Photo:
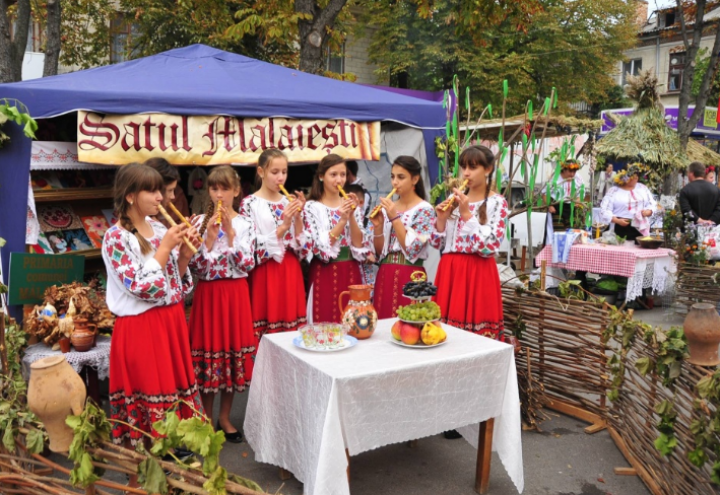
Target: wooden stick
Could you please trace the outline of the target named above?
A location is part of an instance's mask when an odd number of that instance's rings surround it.
[[[448,203],[446,205],[443,209],[443,211],[447,211],[450,206],[451,206],[455,199],[455,194],[453,194],[447,199],[449,199]],[[459,189],[462,191],[466,188],[468,183],[468,179],[465,179]]]
[[[163,205],[158,205],[159,211],[172,227],[177,226],[176,222],[172,218],[162,206]],[[188,247],[190,248],[193,253],[197,253],[197,250],[193,244],[188,240],[187,236],[183,236],[183,240]]]
[[[371,213],[369,217],[372,218],[377,215],[380,211],[383,205],[379,205],[375,207],[375,208]],[[394,194],[395,194],[396,190],[394,187],[386,197],[386,199],[391,199]]]
[[[168,205],[175,215],[186,225],[190,228],[192,228],[193,227],[191,223],[183,216],[171,201]]]
[[[491,418],[479,424],[479,435],[477,456],[475,490],[479,494],[483,494],[487,493],[489,482],[492,448],[492,444],[494,425],[494,418]]]

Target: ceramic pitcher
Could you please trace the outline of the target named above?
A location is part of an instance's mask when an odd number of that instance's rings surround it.
[[[718,355],[718,346],[720,343],[720,317],[712,304],[704,303],[695,303],[691,308],[684,321],[683,327],[686,338],[687,338],[690,357],[688,361],[693,364],[705,366],[715,366],[720,364],[720,359]]]
[[[87,351],[93,347],[97,332],[97,325],[88,322],[87,318],[82,318],[76,317],[74,320],[75,327],[71,337],[71,342],[76,351],[81,352]]]
[[[339,296],[338,302],[342,318],[342,323],[349,325],[348,335],[361,339],[365,339],[370,338],[375,330],[377,323],[377,314],[371,302],[371,297],[372,285],[350,285],[348,291],[342,292]],[[343,310],[342,299],[348,293],[350,297],[347,305]]]
[[[50,439],[50,449],[54,452],[67,452],[73,438],[73,432],[65,422],[68,415],[78,415],[82,413],[86,397],[86,389],[83,380],[73,369],[62,355],[53,355],[37,361],[30,366],[31,370],[27,399],[29,409],[38,416],[43,423]]]

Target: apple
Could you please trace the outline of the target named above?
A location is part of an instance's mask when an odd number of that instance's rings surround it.
[[[413,345],[417,344],[420,340],[421,336],[421,329],[417,327],[406,323],[402,323],[400,330],[400,334],[402,342],[408,345]]]
[[[401,327],[404,323],[399,320],[397,321],[396,321],[391,330],[392,337],[397,341],[401,341]]]

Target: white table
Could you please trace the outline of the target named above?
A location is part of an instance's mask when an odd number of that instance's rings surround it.
[[[387,445],[417,439],[456,428],[475,448],[480,443],[476,488],[479,492],[487,489],[491,443],[519,492],[523,490],[520,406],[513,350],[511,346],[444,325],[448,335],[447,344],[431,349],[407,349],[391,343],[390,329],[395,319],[380,320],[374,336],[350,349],[331,353],[318,353],[297,348],[291,343],[297,332],[264,335],[257,355],[244,426],[244,433],[258,461],[275,465],[292,472],[304,485],[304,494],[346,495],[350,493],[347,475],[348,461],[346,453],[351,456]]]

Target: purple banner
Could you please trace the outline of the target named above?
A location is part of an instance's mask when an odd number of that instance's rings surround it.
[[[700,119],[693,133],[702,134],[720,137],[720,129],[717,123],[717,108],[711,107],[706,107],[704,115]],[[615,127],[615,125],[606,114],[611,113],[622,116],[630,116],[634,111],[633,107],[624,109],[611,110],[601,111],[601,117],[603,121],[601,130],[601,134],[605,134]],[[677,130],[677,124],[679,112],[678,107],[665,107],[665,120],[672,129]],[[694,113],[694,106],[688,109],[688,118]]]

